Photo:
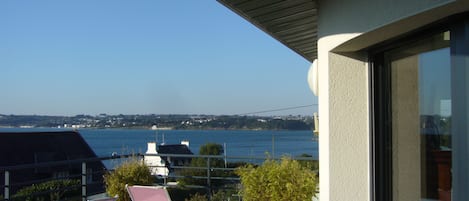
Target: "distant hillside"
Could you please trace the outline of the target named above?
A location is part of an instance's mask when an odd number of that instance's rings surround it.
[[[219,116],[215,115],[158,115],[154,114],[146,115],[113,115],[101,114],[96,116],[87,115],[65,116],[51,116],[29,115],[0,115],[0,127],[44,127],[67,128],[136,128],[149,129],[153,127],[155,129],[161,128],[168,129],[207,129],[239,130],[310,130],[313,126],[312,117],[306,116],[282,116],[272,117],[250,116],[226,115]]]

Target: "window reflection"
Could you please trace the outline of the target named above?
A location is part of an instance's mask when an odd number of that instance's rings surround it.
[[[451,200],[451,78],[450,74],[451,70],[449,43],[449,33],[445,32],[417,41],[410,45],[389,52],[385,54],[386,59],[391,71],[391,89],[392,129],[392,166],[393,200],[441,200],[446,201]]]
[[[422,169],[422,197],[427,199],[450,200],[451,192],[451,140],[450,135],[451,103],[450,53],[449,48],[445,48],[419,54],[419,92],[421,132],[423,145],[421,161]]]

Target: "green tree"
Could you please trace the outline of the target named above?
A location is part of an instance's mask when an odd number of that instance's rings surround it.
[[[219,168],[224,167],[224,162],[222,159],[214,158],[209,159],[205,158],[193,158],[191,162],[190,167],[198,168],[200,169],[184,169],[181,174],[186,177],[178,180],[180,185],[194,185],[207,186],[207,179],[196,179],[192,176],[207,176],[207,168],[207,164],[210,159],[210,168]],[[208,143],[201,146],[199,150],[199,155],[220,155],[224,153],[222,145],[214,143]],[[218,170],[214,170],[210,172],[210,176],[223,176],[223,171]],[[222,180],[212,180],[211,186],[218,186],[222,184]]]
[[[206,144],[201,146],[199,152],[200,155],[220,155],[224,153],[223,146],[219,144],[215,143],[208,143]]]
[[[242,187],[241,193],[244,201],[256,201],[260,200],[279,201],[289,200],[290,201],[299,201],[310,200],[315,195],[317,187],[317,182],[316,175],[312,170],[301,165],[299,162],[287,157],[283,157],[280,162],[269,159],[265,161],[260,167],[254,167],[251,165],[238,169],[237,172],[240,175]]]
[[[150,172],[150,169],[144,164],[136,159],[132,159],[132,160],[125,162],[119,166],[112,172],[106,174],[104,178],[107,192],[110,196],[118,195],[118,201],[130,201],[130,198],[125,187],[127,185],[150,185],[153,183],[154,179]]]

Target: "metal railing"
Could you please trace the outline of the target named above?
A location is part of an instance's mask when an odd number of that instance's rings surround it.
[[[67,190],[67,188],[79,188],[81,193],[81,200],[86,201],[89,194],[88,190],[91,185],[103,185],[103,181],[99,179],[96,181],[89,181],[90,176],[97,175],[101,175],[108,170],[104,169],[98,171],[90,172],[89,165],[91,164],[100,163],[107,160],[123,159],[135,156],[140,157],[137,155],[128,154],[130,155],[122,155],[118,157],[101,157],[69,160],[49,162],[43,162],[39,163],[0,167],[0,175],[3,175],[4,179],[3,185],[0,186],[3,190],[0,200],[8,201],[13,199],[12,193],[17,191],[21,188],[36,185],[36,186],[42,183],[50,181],[57,181],[69,179],[75,180],[79,180],[79,185],[64,187],[60,189],[55,189],[55,191],[60,191]],[[42,169],[52,169],[58,167],[76,167],[74,168],[82,170],[74,174],[61,177],[53,178],[50,176],[47,178],[35,179],[13,183],[11,178],[19,177],[26,172],[30,173],[32,171],[37,172]],[[36,193],[37,195],[50,193],[52,191],[43,191],[45,192]],[[50,171],[49,175],[53,173]]]
[[[86,201],[91,194],[89,191],[90,185],[100,185],[104,189],[103,180],[93,181],[88,180],[90,174],[101,175],[110,170],[101,170],[104,172],[90,172],[89,164],[106,161],[114,161],[116,166],[128,159],[132,157],[138,159],[142,159],[144,155],[140,154],[128,154],[109,157],[102,157],[50,162],[11,166],[0,167],[0,175],[3,174],[4,182],[0,187],[4,191],[0,200],[9,201],[13,199],[12,193],[18,190],[13,190],[18,188],[49,181],[68,179],[80,180],[79,185],[64,187],[64,189],[55,189],[55,191],[62,191],[67,188],[79,189],[80,193],[79,199]],[[182,179],[190,179],[200,181],[205,181],[203,185],[185,185],[184,188],[191,188],[206,189],[210,200],[211,193],[214,188],[212,184],[216,181],[224,181],[234,185],[238,184],[240,179],[233,172],[237,169],[235,166],[229,167],[232,163],[260,164],[268,158],[266,157],[236,156],[192,155],[170,154],[146,154],[146,156],[155,156],[171,158],[200,158],[205,160],[205,165],[201,166],[175,165],[171,164],[168,166],[149,166],[149,168],[169,168],[170,174],[157,177],[161,181],[156,184],[171,188],[176,186],[167,181],[174,181]],[[39,168],[50,168],[60,166],[66,166],[68,165],[81,166],[81,170],[80,174],[69,175],[65,177],[57,178],[50,178],[35,180],[30,180],[23,182],[12,183],[12,178],[16,177],[15,173],[26,170],[35,170]],[[313,157],[293,157],[294,160],[314,161]],[[191,170],[199,171],[199,175],[185,175]],[[223,162],[223,165],[213,166],[213,161]],[[40,192],[44,194],[50,193],[54,190]],[[276,160],[281,158],[270,158]],[[201,175],[201,171],[206,173]],[[221,172],[226,174],[218,174]]]

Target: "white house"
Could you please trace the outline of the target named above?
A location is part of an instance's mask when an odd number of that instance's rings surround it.
[[[288,47],[309,61],[317,63],[317,76],[310,76],[316,86],[319,103],[319,117],[320,201],[342,201],[347,200],[364,201],[467,200],[469,196],[469,97],[469,26],[469,0],[247,0],[218,0],[224,5]]]
[[[179,144],[168,144],[170,145],[163,144],[157,145],[156,141],[147,143],[147,150],[144,156],[144,162],[150,169],[152,175],[162,176],[165,177],[172,173],[174,171],[170,168],[173,166],[182,166],[189,165],[191,161],[191,158],[184,155],[194,155],[189,148],[189,141],[184,140]],[[183,155],[178,157],[174,156],[170,157],[156,155],[159,154],[174,154]]]
[[[166,164],[165,160],[164,160],[159,156],[155,154],[158,154],[157,149],[157,144],[154,142],[150,142],[148,143],[147,144],[147,150],[144,156],[144,162],[150,169],[152,175],[162,176],[167,177],[169,174],[169,170]]]

